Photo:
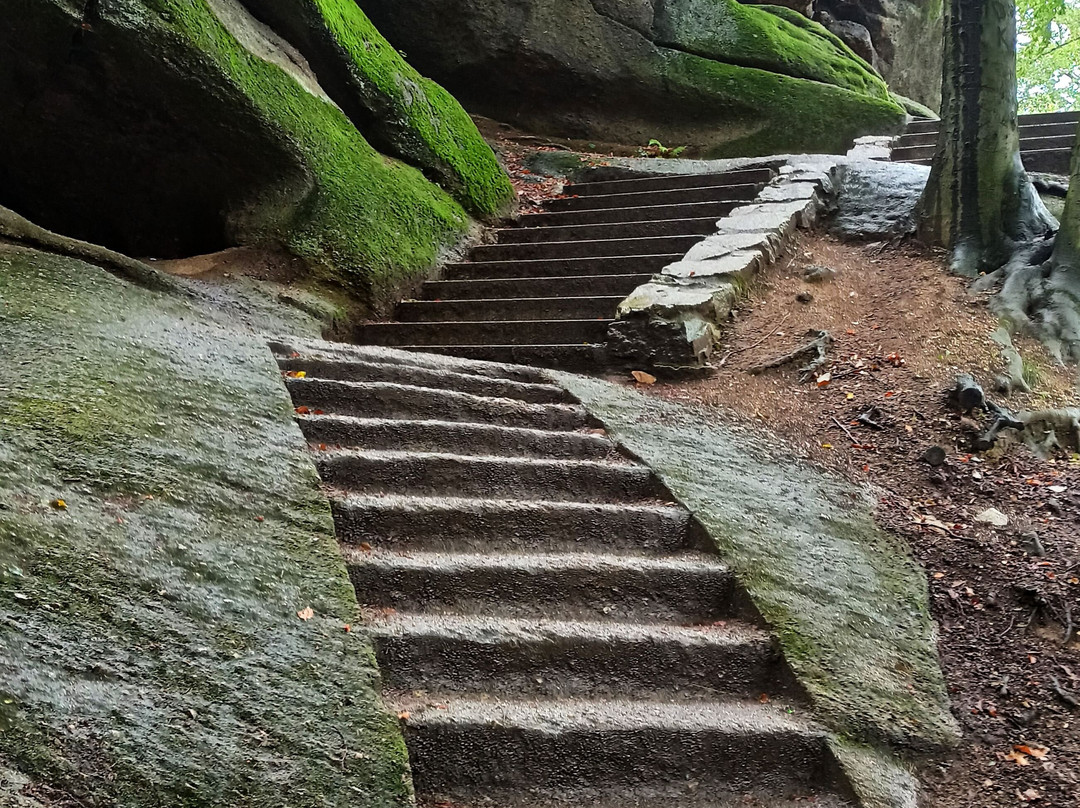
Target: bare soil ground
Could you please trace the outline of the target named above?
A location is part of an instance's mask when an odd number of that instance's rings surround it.
[[[1080,805],[1080,457],[1064,455],[1043,461],[1019,444],[981,456],[971,451],[971,440],[982,425],[951,408],[944,393],[959,372],[972,372],[994,399],[1015,410],[1078,404],[1075,368],[1056,367],[1037,343],[1017,340],[1034,393],[1002,399],[992,392],[992,381],[1005,365],[991,335],[1000,325],[981,299],[968,295],[965,282],[945,273],[943,256],[908,246],[851,246],[817,235],[803,237],[795,249],[763,274],[730,327],[717,372],[708,378],[649,386],[655,395],[715,407],[720,418],[754,423],[775,433],[794,453],[880,490],[879,522],[907,539],[928,573],[933,608],[940,627],[940,650],[955,713],[963,732],[962,746],[923,767],[924,804],[952,808],[994,808],[1028,803],[1062,808]],[[752,375],[747,370],[800,346],[812,329],[826,329],[836,338],[825,366],[804,382],[794,364]],[[810,264],[836,269],[834,280],[810,284],[802,274]],[[935,468],[920,458],[931,445],[945,448],[946,462]],[[1000,528],[975,518],[991,507],[1003,512],[1009,523]],[[797,302],[800,292],[813,295],[810,303]]]

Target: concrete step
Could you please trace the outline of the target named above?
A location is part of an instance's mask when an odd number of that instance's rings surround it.
[[[705,218],[710,217],[717,219],[727,216],[735,207],[746,204],[746,200],[656,205],[626,208],[603,209],[573,212],[529,214],[521,217],[518,225],[522,227],[538,227],[651,221],[692,218]]]
[[[1046,172],[1069,176],[1071,164],[1072,148],[1057,148],[1055,149],[1046,149],[1023,151],[1021,155],[1024,166],[1029,172]]]
[[[496,232],[498,244],[509,244],[652,237],[659,236],[695,235],[703,236],[716,233],[718,217],[710,216],[702,218],[676,219],[662,219],[650,221],[534,227],[520,227],[502,229]]]
[[[615,296],[623,298],[640,285],[648,282],[654,273],[637,274],[493,279],[450,281],[434,281],[426,283],[423,288],[423,298],[430,300],[445,300],[572,297],[595,296]]]
[[[624,296],[589,296],[577,297],[563,296],[543,298],[453,300],[402,302],[397,308],[395,314],[397,320],[404,322],[431,322],[491,320],[506,321],[613,319],[618,306]]]
[[[690,516],[685,509],[672,505],[567,502],[536,499],[512,500],[486,496],[479,498],[409,496],[401,494],[386,496],[331,495],[331,503],[340,541],[357,545],[368,544],[376,550],[411,552],[451,552],[474,553],[547,552],[553,553],[588,552],[652,555],[678,552],[688,547]]]
[[[606,437],[585,432],[557,431],[440,420],[410,420],[324,415],[302,417],[299,422],[304,435],[311,444],[332,447],[351,447],[377,450],[466,454],[615,461],[619,458],[615,445]]]
[[[693,188],[735,185],[766,184],[776,175],[772,168],[755,168],[722,173],[666,175],[598,182],[585,182],[567,186],[567,193],[571,195],[586,196],[608,195],[635,192],[655,192]]]
[[[483,245],[475,248],[471,256],[477,261],[533,261],[545,259],[586,258],[607,258],[625,256],[635,256],[683,254],[702,239],[702,235],[677,235],[639,238],[629,238],[512,244]]]
[[[279,359],[278,363],[283,372],[292,374],[303,373],[310,382],[316,379],[357,382],[381,382],[451,390],[482,396],[515,399],[532,403],[569,403],[571,399],[562,388],[550,383],[542,384],[501,379],[453,370],[431,368],[354,359],[306,358],[302,357]]]
[[[753,200],[760,191],[760,184],[712,185],[661,191],[634,191],[604,194],[592,194],[572,196],[551,200],[545,204],[545,209],[551,212],[581,211],[620,208],[633,208],[647,206],[745,200]]]
[[[568,698],[630,698],[642,701],[711,700],[732,696],[755,698],[766,692],[771,697],[797,691],[771,638],[765,632],[734,620],[722,626],[681,626],[665,624],[559,620],[546,618],[518,619],[476,615],[451,615],[375,612],[379,616],[365,622],[365,630],[371,634],[386,686],[392,690],[430,690],[447,693],[489,694],[497,697]]]
[[[685,251],[648,255],[634,255],[599,257],[542,259],[538,260],[503,260],[481,261],[447,265],[445,275],[447,281],[494,279],[559,277],[580,277],[591,275],[655,274],[668,264],[680,261]]]
[[[307,358],[334,361],[363,361],[440,371],[450,371],[499,380],[506,380],[545,385],[551,383],[551,379],[541,370],[516,365],[468,360],[431,353],[420,353],[400,350],[390,347],[287,338],[287,340],[273,340],[268,343],[278,362],[289,359]]]
[[[1070,151],[1076,138],[1072,135],[1064,136],[1036,138],[1027,139],[1021,142],[1021,154],[1038,151],[1062,149]],[[898,148],[893,148],[892,157],[894,161],[905,161],[927,159],[932,159],[936,149],[936,145],[926,145]]]
[[[1049,137],[1064,137],[1075,138],[1077,133],[1077,122],[1062,122],[1020,127],[1021,149],[1026,149],[1026,141],[1034,139]],[[923,133],[904,133],[894,146],[901,147],[936,145],[938,134],[937,129]]]
[[[624,502],[646,503],[666,498],[666,494],[647,467],[635,464],[577,460],[563,460],[390,451],[342,450],[317,453],[316,460],[321,478],[329,485],[360,494],[406,493],[423,496],[508,499],[516,498],[599,503]]]
[[[314,415],[327,413],[365,418],[389,418],[411,420],[433,420],[464,422],[487,422],[508,426],[543,429],[574,430],[587,426],[589,420],[584,408],[574,404],[532,403],[516,399],[485,396],[449,390],[402,384],[377,382],[359,382],[291,378],[286,380],[295,405],[306,408]]]
[[[577,344],[530,344],[510,345],[488,344],[400,346],[405,350],[432,352],[472,360],[506,363],[515,363],[536,368],[548,368],[567,371],[586,372],[610,369],[610,360],[603,342]]]
[[[736,600],[736,587],[731,572],[713,556],[694,552],[670,558],[631,557],[585,553],[561,554],[449,554],[412,551],[406,554],[366,551],[354,545],[343,547],[345,561],[362,605],[411,613],[484,615],[490,617],[528,619],[543,615],[544,619],[684,624],[706,624],[744,612],[744,605]]]
[[[779,795],[793,791],[821,789],[846,796],[849,792],[823,733],[784,713],[780,707],[739,702],[660,704],[629,700],[591,701],[462,700],[432,694],[422,701],[395,698],[393,706],[409,715],[404,725],[417,790],[428,793],[482,792],[501,788],[602,788],[608,793],[617,788],[695,782],[702,793],[757,789]]]
[[[1080,111],[1068,111],[1066,112],[1042,113],[1018,116],[1018,125],[1023,129],[1028,127],[1058,124],[1071,124],[1075,127],[1080,121]],[[905,134],[932,132],[938,132],[941,124],[938,120],[919,120],[909,124],[905,130]]]
[[[416,323],[386,323],[370,324],[359,327],[356,334],[358,342],[381,345],[421,347],[460,345],[573,345],[605,343],[607,328],[614,315],[613,310],[607,319],[521,321],[501,320]]]

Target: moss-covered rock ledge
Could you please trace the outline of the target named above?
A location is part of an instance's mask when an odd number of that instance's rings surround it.
[[[0,244],[0,511],[0,804],[10,804],[294,808],[407,806],[410,799],[406,752],[396,721],[380,704],[373,651],[362,633],[345,630],[356,620],[357,603],[337,550],[332,522],[276,367],[261,339],[222,316],[123,282],[90,264],[21,247]],[[296,614],[310,606],[315,615],[305,622]]]

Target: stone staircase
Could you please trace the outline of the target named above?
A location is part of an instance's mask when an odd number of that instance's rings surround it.
[[[716,229],[716,221],[752,199],[772,176],[770,169],[585,183],[567,187],[570,196],[549,202],[544,213],[523,216],[515,226],[495,231],[495,243],[475,247],[468,262],[447,266],[444,279],[424,284],[420,300],[403,302],[396,308],[396,322],[363,324],[354,335],[357,343],[387,346],[487,360],[546,366],[583,368],[603,363],[607,329],[622,299],[666,265],[681,259],[689,248]]]
[[[1062,112],[1019,116],[1021,156],[1025,167],[1029,172],[1044,172],[1068,174],[1072,148],[1075,141],[1080,120],[1080,112]],[[940,121],[921,120],[910,123],[905,132],[894,145],[890,159],[897,162],[909,162],[927,165],[931,163],[935,152]]]
[[[803,715],[804,696],[734,579],[696,531],[693,521],[647,467],[622,454],[585,410],[540,370],[387,349],[285,341],[272,344],[330,498],[341,545],[380,662],[386,700],[402,720],[420,805],[440,808],[578,806],[605,808],[686,808],[846,806],[853,797],[823,733]]]

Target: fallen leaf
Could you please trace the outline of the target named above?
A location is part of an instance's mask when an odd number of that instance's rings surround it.
[[[1013,746],[1014,751],[1018,752],[1025,755],[1041,759],[1045,757],[1050,751],[1048,747],[1037,746],[1031,746],[1022,744]]]
[[[284,375],[288,378],[302,379],[306,378],[306,371],[287,371]]]
[[[299,406],[295,408],[295,413],[302,415],[306,415],[310,413],[310,408],[306,406]]]
[[[833,449],[833,445],[829,443],[823,443],[822,446],[823,449]]]
[[[50,503],[53,508],[60,510],[66,510],[67,506],[66,502],[62,499],[55,499]]]
[[[846,400],[854,400],[855,396],[853,393],[849,392],[846,395]]]
[[[314,613],[313,609],[309,606],[300,611],[297,612],[297,616],[302,620],[305,621],[309,620],[314,617]]]
[[[1017,792],[1022,801],[1036,801],[1042,798],[1037,790],[1030,788],[1021,793]]]
[[[632,376],[639,384],[646,385],[652,385],[656,383],[657,379],[656,377],[648,373],[641,371],[632,371]]]
[[[372,546],[368,542],[363,542],[359,544],[361,551],[368,552],[372,552]]]
[[[1004,756],[1004,760],[1012,760],[1019,766],[1027,766],[1031,764],[1027,756],[1017,751],[1012,751]]]
[[[764,704],[770,702],[770,698],[767,693],[762,693],[759,697],[759,702]]]
[[[260,515],[259,515],[255,517],[255,521],[261,523],[265,521],[264,517]]]
[[[816,378],[816,383],[819,388],[827,386],[832,380],[831,373],[826,373]]]
[[[411,715],[409,711],[402,711],[398,713],[398,718],[403,721],[407,721],[410,719]]]
[[[344,631],[347,633],[351,633],[352,628],[351,624],[345,624],[344,627]]]

